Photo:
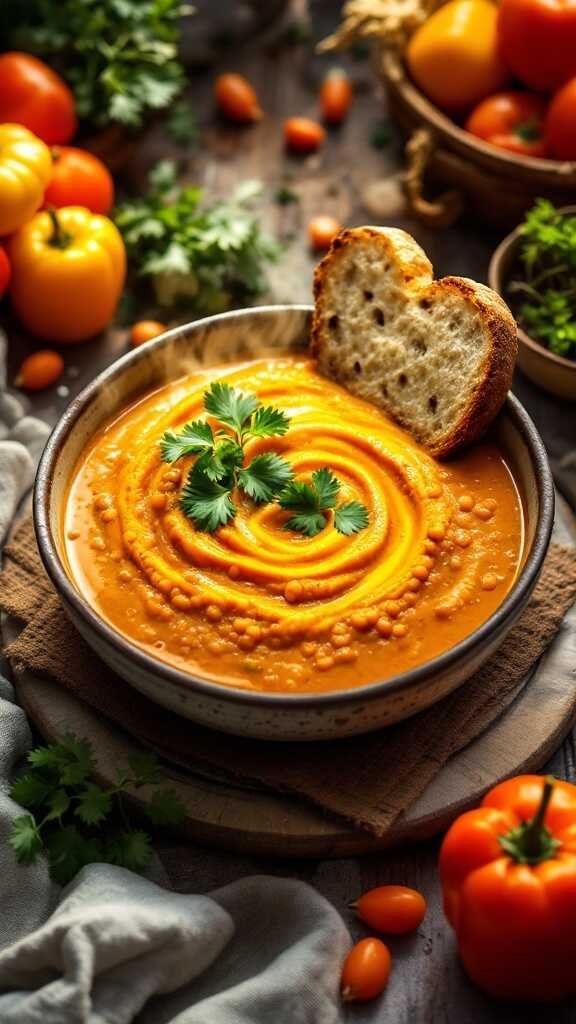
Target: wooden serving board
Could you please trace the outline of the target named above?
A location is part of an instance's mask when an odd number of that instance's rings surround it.
[[[373,852],[413,840],[421,840],[442,831],[462,811],[478,802],[486,791],[505,777],[542,768],[576,721],[576,604],[567,615],[564,626],[507,712],[469,746],[451,759],[409,811],[399,818],[391,830],[381,839],[351,827],[306,802],[251,785],[232,784],[227,780],[206,772],[188,773],[165,762],[161,768],[171,786],[177,790],[187,807],[187,818],[180,830],[188,838],[238,853],[280,857],[344,857]],[[67,692],[42,679],[25,672],[16,678],[18,698],[41,733],[53,742],[69,731],[89,737],[94,746],[100,779],[106,783],[114,782],[116,766],[138,749],[138,743]],[[559,497],[554,535],[560,543],[576,545],[576,534],[572,512]],[[150,795],[145,788],[132,797],[137,805],[145,801]],[[7,623],[7,636],[14,632],[14,624]]]

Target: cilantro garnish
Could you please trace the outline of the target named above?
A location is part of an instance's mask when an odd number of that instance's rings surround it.
[[[369,521],[367,508],[357,500],[336,505],[341,485],[328,467],[324,467],[312,473],[312,482],[292,481],[280,495],[278,500],[281,507],[295,513],[285,524],[285,528],[299,532],[311,537],[315,536],[326,527],[328,520],[326,513],[330,510],[334,510],[334,527],[344,535],[351,535],[365,528]]]
[[[152,755],[136,754],[130,757],[126,768],[118,770],[116,785],[105,788],[92,781],[95,765],[92,748],[88,741],[68,733],[61,742],[30,751],[27,758],[29,770],[14,781],[10,791],[11,798],[30,812],[14,819],[8,840],[20,864],[32,864],[42,852],[48,856],[51,878],[64,885],[86,864],[97,861],[117,864],[139,872],[146,867],[151,857],[150,837],[144,831],[131,829],[121,797],[126,789],[159,784],[160,778],[158,763]],[[157,788],[145,812],[154,824],[177,824],[184,819],[185,809],[174,789]],[[102,836],[105,822],[107,837]]]

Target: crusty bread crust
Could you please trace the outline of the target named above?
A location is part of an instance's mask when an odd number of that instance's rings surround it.
[[[405,298],[423,306],[430,299],[441,302],[449,296],[462,301],[468,317],[475,315],[484,334],[484,354],[480,359],[465,403],[456,420],[442,436],[417,436],[435,456],[446,457],[477,440],[483,435],[500,410],[511,384],[517,352],[517,328],[513,316],[501,297],[486,286],[464,278],[448,277],[434,281],[432,265],[422,249],[408,233],[396,228],[361,227],[344,230],[334,240],[329,251],[317,267],[314,278],[315,307],[311,330],[311,352],[318,359],[319,371],[344,385],[351,392],[366,398],[390,413],[408,429],[412,429],[409,415],[403,416],[401,407],[393,410],[387,401],[383,366],[377,388],[373,379],[356,378],[338,358],[333,341],[326,327],[328,314],[327,297],[328,284],[344,255],[348,258],[352,247],[368,242],[376,248],[378,263],[387,274],[394,272],[395,284]],[[444,387],[454,387],[451,368],[447,365]],[[357,340],[360,347],[368,340],[361,338]],[[359,286],[351,282],[350,288]]]

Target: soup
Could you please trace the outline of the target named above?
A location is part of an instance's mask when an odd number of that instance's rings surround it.
[[[274,692],[313,692],[345,689],[395,676],[448,650],[478,627],[499,606],[516,579],[523,555],[523,509],[511,471],[496,444],[486,440],[451,462],[439,463],[384,414],[318,374],[312,360],[297,357],[261,360],[198,373],[169,384],[134,402],[95,436],[73,472],[63,513],[66,562],[73,583],[104,619],[131,642],[161,660],[197,676],[244,689]],[[166,431],[179,432],[188,422],[202,420],[218,427],[204,409],[204,393],[218,379],[289,416],[289,429],[280,436],[250,437],[245,444],[245,460],[271,451],[290,464],[295,480],[311,483],[315,472],[328,466],[339,483],[338,504],[360,503],[367,515],[359,532],[346,534],[335,528],[334,508],[329,506],[314,537],[288,528],[292,515],[275,500],[258,504],[240,490],[233,493],[236,516],[211,533],[201,528],[182,506],[182,492],[197,455],[186,455],[172,463],[163,462],[160,440]]]

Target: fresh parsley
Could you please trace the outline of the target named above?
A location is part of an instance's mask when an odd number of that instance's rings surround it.
[[[181,146],[185,146],[190,150],[196,149],[199,144],[200,134],[197,119],[189,98],[181,98],[171,107],[166,120],[166,128],[173,141]]]
[[[51,878],[62,884],[69,882],[83,865],[96,861],[116,864],[138,871],[144,870],[151,858],[150,836],[145,832],[131,828],[122,797],[127,789],[149,785],[158,786],[144,811],[154,824],[177,824],[184,819],[185,809],[176,792],[160,786],[159,765],[153,755],[137,754],[129,758],[127,767],[118,770],[115,785],[104,788],[92,781],[95,765],[92,747],[87,740],[68,734],[58,743],[30,751],[27,758],[28,770],[14,781],[9,795],[29,812],[14,819],[8,840],[20,864],[32,864],[41,853],[47,854]],[[108,835],[103,836],[104,822]]]
[[[549,201],[540,198],[528,213],[521,227],[523,242],[520,249],[520,263],[521,279],[515,278],[507,285],[512,304],[518,303],[517,311],[522,328],[558,355],[576,357],[576,216],[559,213]]]
[[[292,481],[280,495],[278,500],[281,507],[294,513],[286,523],[285,528],[313,537],[322,531],[328,523],[328,514],[332,509],[334,526],[343,535],[352,535],[367,527],[369,520],[367,508],[358,501],[351,501],[337,505],[341,484],[328,467],[323,467],[312,474],[311,483]]]
[[[159,304],[168,307],[185,299],[188,309],[200,314],[221,312],[232,304],[251,300],[266,290],[265,266],[279,256],[279,247],[262,232],[251,205],[260,192],[259,183],[245,181],[228,200],[205,205],[202,189],[178,184],[176,166],[172,161],[160,161],[149,175],[149,190],[145,195],[121,204],[115,211],[114,220],[123,236],[130,262],[140,276],[152,278]]]

